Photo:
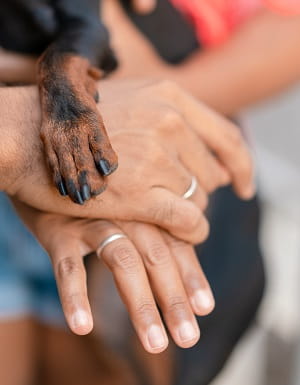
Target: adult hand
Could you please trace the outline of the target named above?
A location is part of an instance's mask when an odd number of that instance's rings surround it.
[[[168,82],[123,82],[103,81],[100,88],[101,98],[101,110],[113,145],[119,155],[120,168],[109,179],[107,191],[82,207],[74,204],[67,199],[60,197],[52,186],[44,159],[38,136],[40,120],[38,105],[38,94],[35,88],[17,88],[0,90],[9,106],[2,114],[3,140],[0,145],[5,151],[9,150],[11,160],[1,174],[4,182],[11,181],[7,193],[32,206],[44,211],[57,212],[74,216],[112,219],[117,220],[136,220],[157,225],[167,230],[179,238],[194,243],[201,242],[207,236],[208,226],[202,212],[206,205],[206,192],[228,183],[232,180],[240,196],[249,198],[253,194],[252,177],[252,164],[249,153],[236,127],[198,102],[173,84]],[[190,186],[192,174],[196,176],[200,184],[192,199],[186,200],[180,197]],[[208,142],[217,155],[220,154],[221,163],[210,151],[204,143],[203,138]]]
[[[178,66],[173,66],[169,65],[162,60],[156,52],[151,44],[133,24],[120,6],[119,2],[114,0],[104,2],[104,11],[103,15],[112,37],[112,42],[118,55],[120,62],[119,69],[112,75],[117,79],[137,77],[146,78],[150,76],[162,79],[174,78],[174,73],[178,71]],[[238,195],[242,198],[250,198],[253,187],[248,184],[247,180],[252,172],[248,157],[239,152],[238,158],[234,157],[238,154],[234,151],[235,143],[239,149],[243,139],[240,133],[234,125],[224,120],[221,125],[220,115],[215,114],[212,110],[207,109],[206,111],[210,116],[207,122],[209,126],[200,124],[194,124],[190,121],[190,125],[201,138],[209,151],[214,152],[217,157],[232,177],[232,182]],[[197,105],[196,100],[189,94],[183,91],[184,101],[181,97],[178,86],[173,82],[166,82],[170,88],[170,96],[179,95],[183,103],[187,109],[183,114],[186,119],[190,116],[195,116],[190,112]],[[207,189],[207,180],[203,181],[205,172],[199,180],[201,185]],[[211,191],[215,189],[212,188],[205,191]]]
[[[135,222],[121,222],[117,224],[103,220],[92,220],[74,219],[55,214],[45,214],[15,201],[18,212],[50,255],[60,295],[62,305],[68,324],[75,334],[88,334],[94,326],[87,293],[86,274],[83,262],[84,255],[95,251],[102,242],[112,234],[123,233],[128,237],[116,240],[106,246],[101,253],[101,258],[111,271],[121,296],[127,308],[136,331],[145,349],[151,353],[158,353],[166,349],[169,340],[157,306],[159,306],[168,329],[176,344],[184,348],[191,347],[198,341],[200,334],[195,315],[205,315],[213,311],[214,301],[211,290],[191,245],[176,239],[154,226]]]

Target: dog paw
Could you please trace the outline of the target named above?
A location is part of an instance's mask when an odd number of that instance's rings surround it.
[[[82,104],[74,109],[74,103],[61,110],[61,115],[53,120],[53,114],[51,117],[44,119],[41,132],[41,136],[44,146],[47,160],[53,175],[55,185],[63,196],[69,195],[73,202],[81,204],[104,191],[106,187],[106,177],[116,170],[118,164],[116,155],[111,146],[101,117],[95,107],[95,110]]]
[[[118,166],[117,156],[112,148],[101,117],[97,108],[99,98],[97,81],[103,76],[103,72],[97,68],[91,66],[88,60],[80,56],[71,54],[61,55],[53,49],[49,48],[42,56],[39,61],[38,82],[40,93],[42,112],[41,138],[44,144],[47,160],[53,175],[54,181],[61,195],[68,195],[76,203],[81,204],[104,191],[106,187],[106,177],[112,173]]]

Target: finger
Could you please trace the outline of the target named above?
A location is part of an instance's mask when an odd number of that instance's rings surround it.
[[[186,191],[187,191],[191,184],[192,179],[194,175],[186,166],[183,162],[181,162],[174,158],[170,157],[160,164],[164,164],[164,168],[163,172],[165,175],[160,177],[161,183],[152,183],[152,188],[162,187],[174,193],[180,197],[182,197]],[[208,199],[206,191],[200,183],[199,185],[199,180],[197,180],[197,188],[194,194],[189,198],[191,202],[192,200],[202,211],[206,208],[208,203]],[[193,168],[199,171],[199,167]],[[162,181],[166,181],[163,185]],[[154,163],[155,167],[157,165]]]
[[[217,159],[208,148],[201,138],[195,132],[189,125],[181,114],[173,109],[168,107],[168,113],[165,114],[164,120],[162,123],[162,129],[158,132],[159,136],[163,136],[164,140],[168,146],[171,141],[176,146],[179,158],[187,171],[192,175],[196,176],[202,188],[207,192],[212,192],[217,188],[225,185],[230,182],[230,176],[228,172],[222,164]]]
[[[252,198],[255,192],[255,188],[253,180],[254,174],[253,162],[251,158],[249,150],[243,138],[239,129],[231,122],[216,113],[204,105],[200,104],[196,99],[186,93],[181,92],[177,94],[182,103],[184,112],[184,117],[196,133],[200,135],[209,147],[214,152],[230,173],[233,185],[237,194],[244,199],[248,199]]]
[[[203,212],[205,211],[208,205],[208,196],[206,191],[198,183],[196,189],[196,190],[192,195],[192,196],[187,199],[192,202]],[[189,186],[185,191],[186,192],[191,185],[191,182]],[[184,195],[183,193],[181,197]]]
[[[75,334],[82,335],[88,334],[93,329],[93,321],[87,292],[86,273],[82,257],[85,254],[80,255],[80,251],[82,248],[80,241],[70,244],[60,245],[55,252],[50,254],[53,266],[58,289],[62,306],[68,325]]]
[[[186,348],[193,346],[198,340],[200,336],[200,331],[188,299],[180,276],[175,262],[165,241],[156,227],[139,223],[126,223],[124,229],[134,242],[142,257],[148,274],[152,289],[158,302],[169,331],[177,345],[181,347]]]
[[[202,316],[209,314],[213,311],[215,304],[214,297],[209,284],[198,260],[194,247],[187,243],[179,240],[162,231],[162,233],[169,247],[171,252],[175,259],[186,291],[195,314]]]
[[[115,241],[107,245],[101,252],[101,257],[112,273],[121,297],[127,308],[135,329],[144,348],[150,353],[159,353],[166,349],[168,344],[168,339],[153,296],[142,260],[135,247],[128,238]],[[113,228],[110,226],[102,229],[101,236],[97,238],[101,242],[109,236],[122,231],[117,227]]]
[[[229,123],[226,134],[222,137],[226,138],[223,143],[220,139],[220,133],[213,129],[210,134],[206,138],[207,143],[219,158],[220,160],[228,170],[231,176],[233,187],[238,196],[243,199],[249,199],[253,198],[255,192],[254,177],[254,165],[249,150],[245,144],[241,134],[235,126]]]
[[[110,186],[114,187],[114,183],[118,186],[120,175],[127,175],[127,185],[132,186],[132,168],[134,165],[134,176],[133,181],[143,180],[146,187],[162,187],[175,193],[180,196],[189,184],[191,177],[190,173],[178,159],[177,151],[171,146],[165,147],[161,144],[161,140],[149,136],[145,141],[145,135],[121,135],[114,144],[115,148],[121,154],[120,163],[119,174],[112,175],[110,179]],[[130,148],[130,158],[123,152],[126,147]],[[141,154],[143,154],[143,158],[141,161]],[[137,190],[135,186],[133,193]]]
[[[209,224],[202,211],[196,204],[189,199],[187,200],[163,188],[156,187],[152,189],[145,197],[145,199],[148,203],[147,207],[140,205],[133,207],[134,212],[133,213],[140,221],[157,225],[165,229],[174,235],[174,236],[193,244],[197,244],[202,242],[207,238],[209,231]]]
[[[132,6],[134,10],[138,13],[142,13],[142,14],[151,12],[152,11],[153,11],[156,5],[156,0],[132,0]]]
[[[230,176],[226,169],[208,149],[206,145],[197,137],[193,131],[186,129],[185,132],[185,146],[190,150],[186,151],[180,143],[177,148],[180,155],[180,159],[191,174],[197,177],[199,184],[207,193],[211,193],[218,188],[226,185],[230,183]]]

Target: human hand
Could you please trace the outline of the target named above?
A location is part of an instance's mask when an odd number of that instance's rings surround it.
[[[74,333],[81,335],[89,333],[93,327],[93,319],[87,294],[86,273],[82,257],[96,250],[103,241],[113,234],[120,233],[127,235],[110,243],[101,250],[101,258],[112,273],[121,297],[127,308],[136,331],[145,349],[151,353],[159,353],[167,348],[168,339],[162,317],[173,339],[178,346],[185,348],[193,346],[199,339],[200,334],[195,315],[206,315],[213,310],[214,302],[211,290],[191,245],[176,239],[154,226],[135,222],[124,222],[116,224],[103,220],[94,220],[74,219],[59,215],[43,213],[15,201],[15,205],[20,215],[50,255],[64,312],[69,326]],[[157,305],[163,314],[161,318]]]
[[[163,79],[174,78],[174,73],[180,71],[177,66],[171,66],[163,62],[159,57],[150,43],[142,34],[131,22],[128,17],[120,6],[119,2],[115,0],[104,2],[104,17],[112,36],[112,42],[115,46],[120,60],[120,65],[119,70],[112,76],[118,79],[136,77],[147,77],[151,76]],[[214,124],[215,130],[202,125],[196,127],[191,121],[191,127],[194,127],[196,132],[200,135],[208,150],[214,152],[217,157],[231,175],[236,175],[233,179],[233,184],[236,188],[237,194],[243,198],[249,197],[253,188],[248,185],[249,190],[246,192],[244,181],[238,177],[242,175],[241,171],[243,167],[249,177],[249,159],[243,156],[239,157],[238,165],[240,171],[235,170],[234,161],[231,155],[235,156],[233,148],[235,142],[239,148],[242,140],[241,135],[233,124],[228,123],[225,130],[219,129],[216,130],[219,120],[219,115],[212,116],[209,112],[210,118],[210,126]],[[184,103],[187,108],[185,115],[186,117],[191,116],[191,108],[196,105],[191,95]],[[169,82],[169,85],[172,89],[171,94],[176,95],[178,88],[173,82]],[[200,182],[205,189],[206,184],[200,176]]]
[[[248,199],[253,193],[252,178],[252,164],[249,153],[237,128],[201,104],[170,82],[124,82],[102,81],[100,92],[102,100],[101,109],[113,145],[119,155],[120,167],[109,179],[107,191],[80,208],[58,195],[49,178],[38,136],[39,123],[38,96],[35,88],[27,88],[9,89],[6,100],[11,99],[10,109],[2,114],[2,121],[4,133],[0,147],[10,148],[11,159],[10,165],[4,173],[13,183],[6,189],[7,193],[32,206],[42,210],[82,217],[104,218],[118,220],[136,220],[157,225],[167,230],[179,238],[195,243],[203,241],[208,232],[208,226],[202,212],[207,202],[206,192],[232,181],[239,195]],[[190,184],[192,174],[199,180],[199,186],[192,199],[186,200],[181,197]],[[210,152],[202,138],[209,143],[217,157]],[[12,112],[11,108],[15,109],[13,126],[11,120]]]

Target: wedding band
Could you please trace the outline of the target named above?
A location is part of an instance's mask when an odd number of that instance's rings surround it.
[[[126,238],[127,238],[124,234],[120,233],[116,233],[112,235],[111,235],[102,241],[98,247],[96,251],[96,253],[99,259],[101,256],[101,254],[104,248],[109,244],[119,239]]]
[[[188,199],[193,196],[197,189],[198,185],[196,177],[193,176],[191,180],[191,183],[188,189],[182,196],[182,198],[187,199]]]

